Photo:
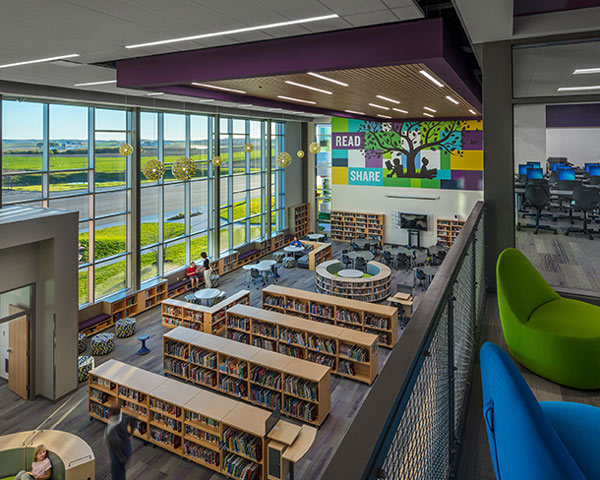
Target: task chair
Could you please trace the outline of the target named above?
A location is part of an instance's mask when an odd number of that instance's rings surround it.
[[[549,204],[551,197],[550,190],[548,184],[538,183],[531,183],[526,186],[525,193],[525,197],[533,208],[535,208],[535,224],[519,225],[517,226],[517,230],[524,228],[535,228],[534,234],[537,234],[540,229],[552,231],[555,235],[558,231],[550,226],[544,225],[540,225],[540,219],[543,215],[541,210]],[[551,218],[555,219],[550,215]]]
[[[254,268],[250,270],[251,274],[252,282],[253,285],[257,285],[257,283],[260,279],[261,284],[264,286],[264,279],[262,275],[258,270]]]
[[[348,268],[352,265],[352,261],[346,254],[342,254],[341,259],[342,263],[344,266],[344,268]]]
[[[392,254],[388,251],[383,251],[383,261],[388,267],[393,268],[394,266],[394,260]]]
[[[355,269],[360,270],[364,272],[366,272],[367,263],[363,257],[357,257],[355,260]]]
[[[592,234],[596,234],[599,232],[588,229],[587,225],[589,221],[587,217],[587,213],[596,209],[600,203],[600,191],[596,188],[587,188],[582,186],[578,186],[573,190],[572,205],[573,209],[583,211],[583,228],[569,227],[564,235],[568,235],[571,233],[584,233],[590,240],[594,239]]]
[[[483,398],[483,413],[491,456],[496,478],[503,480],[537,479],[556,480],[579,480],[600,478],[600,463],[597,459],[600,448],[600,409],[592,406],[573,402],[538,402],[520,372],[505,352],[493,343],[487,342],[481,347],[480,357]]]

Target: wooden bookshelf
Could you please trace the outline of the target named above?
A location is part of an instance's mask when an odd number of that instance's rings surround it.
[[[378,362],[377,335],[306,320],[296,315],[285,314],[244,305],[237,305],[227,310],[226,333],[227,338],[243,343],[255,345],[265,349],[328,366],[332,373],[370,384],[378,374]],[[352,358],[352,350],[356,358]]]
[[[332,211],[330,216],[331,236],[332,240],[349,241],[358,238],[364,238],[376,240],[382,245],[384,242],[384,215],[375,213],[365,213],[341,211]]]
[[[291,233],[301,238],[307,235],[311,229],[310,222],[310,203],[304,203],[298,205],[292,206],[288,208],[288,225]]]
[[[264,309],[297,315],[307,319],[345,328],[358,329],[378,336],[379,346],[393,348],[398,338],[398,310],[394,307],[353,300],[344,298],[276,285],[270,285],[262,290],[262,304]]]
[[[327,260],[331,259],[332,252],[332,248],[331,243],[313,242],[315,241],[302,240],[302,243],[306,245],[312,245],[313,249],[308,253],[309,263],[309,270],[315,270],[317,265]]]
[[[449,219],[442,219],[438,218],[436,222],[437,243],[443,245],[447,247],[451,247],[455,241],[463,227],[465,222],[461,220]]]
[[[161,310],[162,326],[169,328],[173,328],[181,326],[208,333],[221,334],[224,330],[225,313],[228,308],[236,304],[249,304],[250,300],[250,292],[247,290],[242,290],[211,307],[204,306],[178,300],[170,299],[163,300]]]
[[[390,268],[386,265],[379,262],[373,261],[368,262],[367,267],[367,272],[372,276],[366,277],[352,278],[340,277],[336,273],[344,268],[339,260],[329,260],[318,265],[316,269],[316,290],[320,293],[366,302],[375,302],[380,301],[388,297],[391,291],[391,283],[392,273]]]
[[[320,426],[330,412],[330,371],[328,367],[219,337],[183,327],[178,327],[163,336],[163,371],[177,377],[240,399],[264,408],[277,411],[301,421]]]
[[[308,426],[299,427],[284,420],[279,420],[269,411],[190,385],[113,360],[109,360],[89,372],[89,416],[105,422],[109,421],[108,406],[119,397],[125,402],[123,412],[134,418],[136,428],[135,435],[142,439],[221,474],[236,479],[268,480],[267,470],[271,446],[283,444],[283,456],[290,456],[299,448],[307,451],[316,434],[316,429]],[[306,437],[312,440],[306,445]]]

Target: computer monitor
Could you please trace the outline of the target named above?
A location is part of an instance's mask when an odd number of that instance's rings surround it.
[[[540,168],[529,168],[527,171],[527,179],[543,179],[543,170]]]
[[[600,167],[600,163],[585,163],[585,170],[588,174],[590,171],[590,167]]]
[[[571,169],[559,169],[558,172],[558,179],[559,181],[564,180],[575,180],[575,171]]]
[[[536,162],[530,161],[531,162],[527,162],[527,165],[532,167],[535,168],[541,168],[541,164],[540,162]]]
[[[568,165],[561,163],[556,163],[552,164],[552,170],[556,170],[560,168],[568,168]]]
[[[600,166],[591,166],[589,170],[590,176],[600,176]]]
[[[529,168],[533,168],[529,165],[525,164],[519,164],[519,174],[522,175],[526,175],[527,173],[527,169]]]

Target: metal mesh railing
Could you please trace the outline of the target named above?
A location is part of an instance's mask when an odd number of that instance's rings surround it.
[[[383,370],[349,432],[323,478],[352,478],[402,480],[440,480],[450,478],[456,466],[457,451],[465,417],[465,408],[469,390],[469,382],[477,344],[477,334],[485,299],[484,238],[484,206],[480,201],[475,207],[464,227]],[[371,438],[376,435],[373,450],[366,455],[352,443],[351,438]]]

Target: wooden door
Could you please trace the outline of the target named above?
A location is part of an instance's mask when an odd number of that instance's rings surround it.
[[[9,325],[8,388],[15,393],[24,399],[28,399],[29,371],[29,358],[28,354],[29,346],[29,328],[27,315],[25,312],[23,315],[14,319],[9,321]],[[24,311],[13,305],[9,305],[9,316]]]

